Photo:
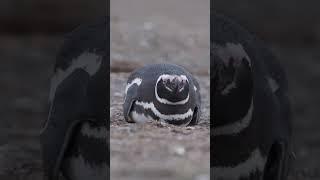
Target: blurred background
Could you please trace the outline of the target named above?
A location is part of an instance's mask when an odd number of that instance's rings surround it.
[[[40,155],[39,132],[42,124],[47,117],[47,103],[50,81],[57,52],[63,42],[63,36],[79,25],[94,19],[99,16],[105,15],[106,11],[106,0],[94,0],[90,1],[82,0],[70,0],[66,1],[60,0],[51,1],[31,0],[27,1],[11,0],[2,0],[0,3],[0,118],[0,179],[5,180],[17,179],[32,180],[42,179],[42,171]]]
[[[320,123],[319,119],[320,115],[319,109],[320,105],[320,50],[320,12],[318,9],[319,2],[314,0],[309,1],[287,0],[278,1],[274,0],[264,1],[256,1],[244,0],[240,1],[226,0],[214,0],[214,7],[218,12],[223,13],[234,19],[249,30],[257,35],[267,43],[284,66],[288,76],[289,82],[289,87],[293,113],[293,137],[296,159],[290,177],[291,180],[311,180],[320,179],[320,130]]]
[[[121,65],[127,61],[136,66],[140,66],[146,64],[164,62],[169,62],[182,65],[192,72],[202,74],[208,74],[209,68],[209,29],[210,17],[209,0],[198,0],[197,2],[190,0],[165,0],[161,1],[151,0],[138,0],[134,1],[126,0],[111,0],[111,66],[112,70],[117,71],[117,66]]]

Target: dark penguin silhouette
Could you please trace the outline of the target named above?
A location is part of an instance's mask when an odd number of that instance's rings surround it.
[[[125,100],[123,106],[124,116],[127,122],[144,122],[150,120],[158,120],[177,125],[194,125],[198,122],[200,115],[201,101],[199,92],[200,88],[198,83],[194,77],[190,73],[180,66],[172,64],[154,64],[152,65],[148,65],[134,71],[129,77],[125,91]]]
[[[240,26],[225,16],[212,12],[211,17],[211,88],[212,106],[213,114],[211,124],[212,145],[211,164],[211,169],[215,180],[223,179],[238,180],[243,179],[258,180],[262,179],[267,180],[285,180],[287,177],[291,152],[291,136],[290,107],[288,95],[288,86],[286,76],[282,67],[278,62],[275,57],[263,43]]]
[[[107,49],[107,43],[109,43],[109,38],[106,19],[102,19],[94,23],[81,26],[67,35],[63,46],[58,54],[51,83],[50,95],[49,99],[50,107],[48,119],[45,123],[41,133],[41,143],[44,168],[46,179],[53,180],[58,180],[62,174],[66,180],[105,180],[109,176],[108,171],[109,158],[108,137],[107,133],[109,129],[107,122],[109,115],[107,112],[109,91],[109,82],[108,78],[109,70],[109,49]]]

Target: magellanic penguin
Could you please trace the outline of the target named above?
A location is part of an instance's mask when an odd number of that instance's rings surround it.
[[[292,150],[291,145],[291,120],[290,105],[288,95],[288,86],[285,73],[282,67],[275,57],[265,45],[254,36],[239,25],[228,18],[222,15],[212,12],[211,17],[211,80],[212,114],[211,129],[212,140],[211,168],[214,179],[243,180],[283,180],[287,179],[289,164]]]
[[[145,66],[134,71],[129,78],[125,90],[125,98],[123,106],[123,109],[125,120],[129,122],[144,122],[150,120],[159,120],[171,124],[184,126],[187,125],[195,125],[199,121],[201,105],[200,92],[200,88],[197,81],[187,70],[180,66],[172,64],[153,64]]]
[[[45,174],[45,179],[54,180],[58,180],[63,175],[65,179],[72,180],[106,180],[109,175],[109,157],[108,138],[109,126],[107,126],[109,119],[108,109],[109,83],[109,49],[106,48],[109,41],[109,35],[107,27],[107,20],[104,18],[95,22],[81,26],[66,36],[65,41],[57,57],[51,84],[49,99],[50,108],[48,118],[41,132],[41,142],[43,162]]]

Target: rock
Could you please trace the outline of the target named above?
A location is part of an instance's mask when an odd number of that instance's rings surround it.
[[[184,155],[186,151],[184,147],[182,146],[175,146],[174,148],[173,146],[173,151],[175,155],[182,156]]]

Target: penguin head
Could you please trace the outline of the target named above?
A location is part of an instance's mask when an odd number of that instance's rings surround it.
[[[181,102],[186,101],[189,97],[189,82],[186,76],[184,75],[164,74],[160,76],[159,77],[156,83],[155,90],[156,98],[161,102],[163,102],[167,104],[178,104]]]

